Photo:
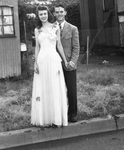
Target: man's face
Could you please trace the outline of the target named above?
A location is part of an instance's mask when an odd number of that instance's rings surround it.
[[[55,16],[57,21],[59,22],[63,22],[65,19],[65,17],[67,13],[64,9],[65,8],[59,7],[55,7],[55,9],[54,16]]]

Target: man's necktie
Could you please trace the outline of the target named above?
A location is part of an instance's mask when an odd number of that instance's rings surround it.
[[[62,27],[60,22],[59,24],[60,32],[60,36],[62,36]]]

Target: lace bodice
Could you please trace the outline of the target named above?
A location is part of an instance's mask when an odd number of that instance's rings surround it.
[[[50,50],[52,48],[56,49],[55,48],[57,39],[57,34],[56,33],[58,29],[57,27],[50,27],[48,28],[46,33],[42,31],[43,30],[38,31],[38,35],[37,38],[39,45],[40,43],[40,48],[43,49],[47,50],[45,49]]]

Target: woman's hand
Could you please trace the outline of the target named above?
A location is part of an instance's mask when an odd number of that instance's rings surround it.
[[[39,67],[37,63],[35,61],[34,68],[34,72],[37,74],[39,74]]]
[[[34,54],[32,57],[33,64],[34,62],[35,64],[36,59]]]
[[[68,69],[68,62],[66,61],[64,61],[66,69],[67,67]]]

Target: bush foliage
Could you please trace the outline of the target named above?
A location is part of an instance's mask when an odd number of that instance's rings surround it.
[[[28,2],[24,0],[20,0],[19,3],[19,20],[20,30],[21,36],[20,34],[21,40],[21,42],[24,42],[24,21],[26,25],[26,30],[28,38],[29,39],[31,39],[33,33],[37,23],[35,22],[37,22],[36,18],[29,18],[28,19],[27,14],[33,13],[36,14],[36,6],[37,8],[38,4],[32,4],[34,5],[25,2]],[[74,25],[76,25],[78,28],[79,29],[81,28],[80,17],[80,13],[78,0],[67,0],[59,1],[61,0],[58,0],[54,1],[50,1],[52,2],[51,4],[47,4],[50,9],[51,13],[53,9],[53,8],[56,4],[60,4],[60,3],[64,5],[65,7],[66,5],[67,10],[68,14],[67,12],[66,20]]]

